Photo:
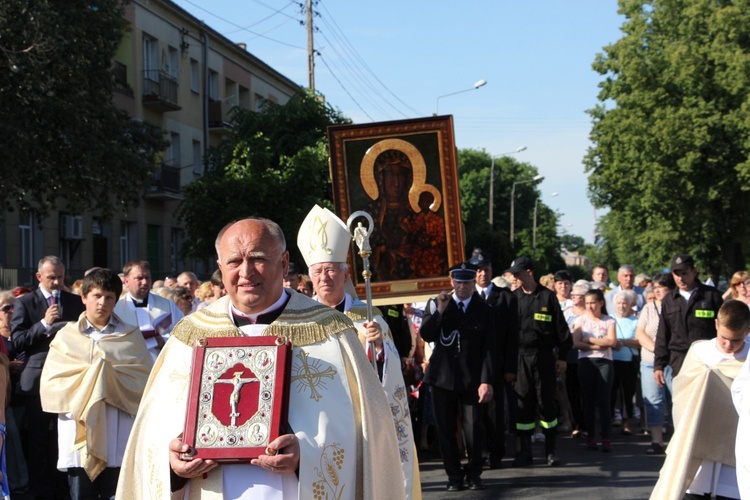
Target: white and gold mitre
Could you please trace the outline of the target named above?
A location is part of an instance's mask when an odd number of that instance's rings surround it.
[[[346,262],[348,253],[351,243],[351,236],[344,222],[328,209],[315,205],[305,218],[298,233],[297,245],[308,267],[321,262]]]

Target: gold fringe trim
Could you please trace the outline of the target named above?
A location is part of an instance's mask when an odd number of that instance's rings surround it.
[[[265,329],[264,336],[275,336],[286,337],[295,346],[305,346],[324,341],[347,330],[354,329],[352,322],[347,316],[329,307],[317,304],[300,309],[289,310],[289,305],[279,318]],[[204,338],[229,337],[236,337],[241,336],[241,332],[234,324],[226,313],[213,311],[208,307],[192,314],[179,323],[172,332],[172,336],[189,346],[194,346],[197,341]]]

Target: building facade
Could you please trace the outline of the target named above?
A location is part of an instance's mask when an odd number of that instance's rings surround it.
[[[154,279],[188,270],[204,275],[212,271],[213,262],[180,262],[179,254],[186,234],[174,215],[183,199],[182,187],[203,176],[203,157],[208,147],[219,142],[229,130],[228,113],[235,106],[256,111],[265,100],[285,104],[300,86],[248,52],[245,47],[235,44],[169,0],[135,0],[126,6],[125,18],[129,24],[113,61],[113,70],[115,82],[114,103],[131,117],[155,125],[163,131],[169,146],[163,153],[152,184],[135,208],[106,220],[94,213],[74,214],[61,210],[53,212],[40,223],[32,213],[7,212],[0,234],[0,286],[5,289],[20,285],[34,286],[37,261],[44,255],[60,255],[73,278],[80,278],[87,267],[98,266],[119,270],[125,262],[135,259],[145,259],[150,262]]]

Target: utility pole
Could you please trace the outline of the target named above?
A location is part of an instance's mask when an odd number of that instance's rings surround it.
[[[313,21],[312,0],[306,0],[306,14],[307,24],[308,46],[308,60],[309,86],[310,90],[315,91],[314,65],[314,56],[313,33]]]

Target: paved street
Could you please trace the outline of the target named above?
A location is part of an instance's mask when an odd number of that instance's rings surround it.
[[[471,499],[497,498],[520,499],[564,499],[581,498],[589,500],[602,499],[612,500],[619,499],[648,499],[651,491],[656,482],[663,458],[644,454],[650,442],[649,436],[620,436],[620,428],[613,428],[613,452],[608,454],[588,450],[583,440],[567,437],[558,439],[558,455],[563,463],[560,467],[542,466],[543,444],[534,444],[535,466],[523,468],[512,468],[510,456],[503,461],[504,468],[499,470],[485,470],[482,476],[485,487],[483,491],[464,491],[452,494],[445,491],[447,479],[438,454],[426,454],[421,459],[420,466],[423,495],[425,499],[449,499],[457,497]]]

